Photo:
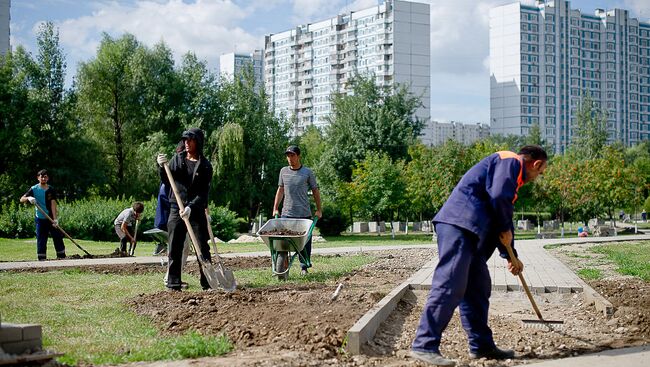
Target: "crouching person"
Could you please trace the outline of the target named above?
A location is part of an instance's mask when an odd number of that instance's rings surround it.
[[[134,244],[135,240],[134,223],[141,218],[144,208],[143,202],[134,202],[131,207],[123,210],[114,221],[114,225],[115,231],[120,240],[120,246],[119,251],[122,256],[127,256],[127,243]]]

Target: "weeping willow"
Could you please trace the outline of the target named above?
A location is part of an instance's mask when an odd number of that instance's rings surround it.
[[[229,172],[238,171],[242,169],[244,165],[244,158],[245,154],[244,143],[244,133],[243,129],[239,124],[233,123],[226,123],[215,132],[217,145],[216,150],[216,157],[214,157],[216,162],[216,174],[221,177]]]

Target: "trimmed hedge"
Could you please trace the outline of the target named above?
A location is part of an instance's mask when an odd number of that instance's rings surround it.
[[[74,238],[99,241],[117,241],[113,223],[115,219],[122,210],[131,206],[134,200],[130,199],[113,199],[94,198],[75,201],[70,203],[60,202],[58,206],[60,226]],[[12,202],[11,204],[2,206],[0,213],[0,237],[9,238],[27,238],[34,237],[35,233],[34,212],[35,208],[30,205],[22,205]],[[235,213],[223,207],[216,207],[210,206],[212,221],[212,227],[216,236],[225,241],[233,238],[237,229],[238,221]],[[155,215],[156,200],[152,199],[144,202],[145,209],[139,227],[139,236],[144,231],[153,228]]]

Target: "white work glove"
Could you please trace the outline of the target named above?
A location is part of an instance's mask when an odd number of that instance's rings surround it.
[[[157,162],[160,167],[163,167],[165,163],[169,162],[165,154],[161,153],[160,152],[157,156]]]
[[[189,219],[189,217],[191,212],[191,208],[188,206],[187,205],[181,213],[180,211],[180,214],[181,218],[185,220],[185,219]]]
[[[52,225],[53,227],[58,228],[58,224],[59,224],[58,220],[54,219],[56,220],[53,220]]]
[[[33,205],[37,204],[36,203],[36,201],[35,197],[33,197],[29,196],[28,198],[27,196],[27,199],[29,202],[30,203]]]

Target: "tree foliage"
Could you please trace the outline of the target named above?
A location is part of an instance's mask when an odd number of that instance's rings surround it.
[[[243,169],[232,170],[219,176],[217,183],[217,189],[221,192],[216,195],[217,202],[221,205],[226,205],[248,219],[255,217],[261,211],[271,211],[275,192],[277,188],[277,176],[282,166],[286,165],[284,151],[288,142],[288,124],[272,114],[269,107],[268,98],[263,89],[256,88],[252,72],[250,68],[243,73],[241,78],[236,78],[231,81],[223,80],[219,91],[220,103],[224,106],[222,120],[240,126],[243,133]]]
[[[405,181],[403,177],[404,164],[403,161],[393,162],[386,153],[369,152],[363,161],[358,162],[353,172],[352,180],[349,184],[351,196],[355,198],[357,209],[361,214],[374,219],[379,222],[383,219],[392,219],[395,212],[399,210],[405,203]]]
[[[416,118],[414,113],[421,103],[418,97],[411,95],[406,87],[398,84],[392,87],[381,87],[376,85],[373,77],[357,76],[351,79],[348,94],[336,94],[333,98],[333,112],[328,118],[329,124],[326,129],[327,143],[326,159],[331,163],[339,179],[347,182],[351,179],[354,162],[363,160],[371,152],[385,153],[393,161],[408,158],[408,147],[416,141],[422,129],[424,122]]]
[[[607,141],[607,116],[605,110],[599,108],[595,101],[591,98],[588,93],[581,100],[576,115],[576,125],[574,130],[571,149],[578,159],[592,159],[599,158]]]

